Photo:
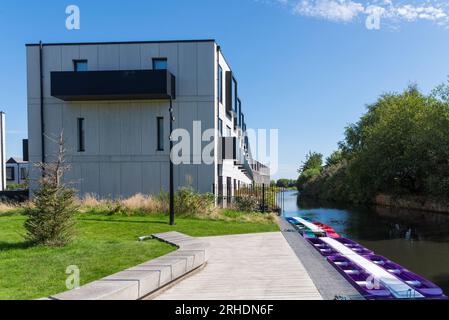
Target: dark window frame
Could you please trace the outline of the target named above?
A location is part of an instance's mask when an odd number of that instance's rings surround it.
[[[238,97],[238,83],[235,77],[233,77],[232,80],[233,99],[232,104],[232,111],[236,113],[237,115]]]
[[[88,60],[86,59],[77,59],[73,60],[73,68],[75,72],[84,72],[88,71]],[[78,64],[86,64],[86,70],[78,70]]]
[[[19,172],[20,176],[20,180],[26,180],[28,178],[28,174],[27,169],[26,167],[20,167],[19,171],[21,172]]]
[[[164,151],[165,150],[164,128],[164,117],[157,117],[156,122],[156,126],[157,134],[156,132],[157,140],[157,151],[160,152]]]
[[[163,58],[159,57],[161,58],[153,58],[152,61],[152,66],[153,70],[168,70],[168,60],[167,58]],[[155,63],[157,62],[165,62],[166,67],[164,68],[157,68]]]
[[[85,144],[85,118],[77,118],[77,134],[78,148],[78,152],[84,152],[86,151]]]
[[[218,94],[219,102],[222,103],[223,103],[223,69],[219,64],[218,69]]]
[[[225,92],[224,92],[226,99],[225,103],[226,115],[228,119],[231,119],[232,110],[233,90],[233,86],[232,81],[233,77],[232,75],[232,71],[226,71],[225,86]]]
[[[218,119],[218,132],[220,137],[223,137],[223,120],[219,118]]]
[[[238,97],[237,101],[238,99],[237,106],[238,110],[237,111],[237,119],[238,119],[237,123],[238,127],[242,128],[242,123],[241,119],[242,111],[242,104],[240,99]]]
[[[15,168],[13,167],[6,167],[6,180],[9,181],[14,181],[15,179]]]

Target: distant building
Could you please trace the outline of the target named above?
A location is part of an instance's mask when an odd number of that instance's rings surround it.
[[[14,157],[9,159],[6,163],[6,184],[9,185],[22,184],[26,184],[28,179],[28,162],[23,160],[22,158],[16,158]]]
[[[26,184],[28,179],[28,162],[23,160],[22,158],[12,157],[6,163],[6,179],[7,185],[19,185]]]

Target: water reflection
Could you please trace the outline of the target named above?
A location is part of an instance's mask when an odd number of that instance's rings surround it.
[[[354,240],[384,256],[425,277],[442,287],[445,291],[449,293],[449,214],[441,214],[422,211],[399,209],[384,207],[357,207],[340,204],[319,202],[299,197],[297,192],[290,191],[285,195],[284,216],[298,216],[307,217],[322,222],[331,226],[341,235]]]

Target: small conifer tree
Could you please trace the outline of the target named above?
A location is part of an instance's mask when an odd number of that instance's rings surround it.
[[[64,174],[69,170],[69,166],[65,162],[66,149],[65,151],[63,134],[61,134],[58,140],[58,151],[53,161],[36,164],[42,172],[42,176],[38,182],[38,188],[34,192],[32,203],[27,210],[28,219],[25,223],[26,235],[26,239],[30,242],[37,245],[53,246],[57,247],[66,245],[73,239],[75,222],[74,217],[77,211],[77,207],[75,201],[75,190],[67,186],[63,181]]]

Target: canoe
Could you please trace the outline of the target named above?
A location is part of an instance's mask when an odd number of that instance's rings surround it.
[[[364,257],[366,258],[403,281],[415,290],[422,294],[424,296],[428,298],[440,298],[445,299],[446,297],[443,292],[443,290],[433,283],[426,279],[420,276],[393,262],[382,256],[376,255],[369,255]]]
[[[341,237],[339,238],[334,239],[339,242],[356,253],[362,255],[367,255],[374,254],[374,252],[353,241],[346,238]]]
[[[347,258],[340,255],[336,255],[327,257],[328,261],[333,265],[335,269],[341,273],[365,298],[370,300],[383,299],[391,299],[394,297],[389,290],[383,285],[374,281],[374,277],[363,269],[351,261]]]
[[[448,299],[444,294],[442,289],[428,280],[414,273],[382,256],[377,255],[372,251],[353,241],[342,237],[331,237],[332,231],[328,229],[326,225],[321,223],[313,223],[324,231],[329,232],[327,237],[309,237],[305,236],[306,240],[340,272],[362,295],[368,299]],[[299,225],[298,220],[292,219]]]
[[[326,232],[327,236],[334,238],[340,238],[340,236],[334,229],[327,225],[319,222],[314,222],[315,225],[319,227],[324,231]]]
[[[292,219],[296,222],[293,222],[297,225],[301,225],[305,227],[309,230],[313,232],[316,236],[320,237],[321,236],[326,236],[326,235],[325,231],[313,223],[305,219],[299,217],[295,217]]]
[[[311,238],[315,238],[316,236],[314,232],[293,218],[287,217],[286,219],[302,236]]]
[[[322,256],[326,257],[334,255],[338,255],[338,252],[332,248],[320,239],[321,238],[306,238],[306,240],[314,246],[314,247]]]

